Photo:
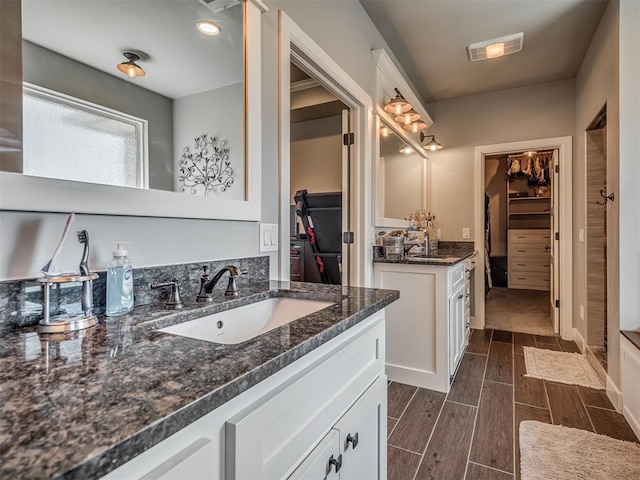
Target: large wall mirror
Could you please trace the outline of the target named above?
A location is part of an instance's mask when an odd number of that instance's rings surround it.
[[[379,217],[389,220],[403,220],[418,209],[421,211],[427,209],[427,159],[425,154],[417,150],[403,139],[387,124],[381,122],[379,141],[378,183],[378,205]]]
[[[428,175],[428,157],[419,139],[419,132],[411,131],[395,120],[395,116],[385,111],[383,107],[396,96],[396,88],[400,90],[406,99],[419,115],[426,128],[434,124],[428,113],[389,56],[383,49],[372,51],[372,57],[376,67],[376,94],[377,158],[375,172],[375,185],[376,208],[375,227],[405,228],[410,224],[405,218],[419,210],[429,209]]]
[[[260,14],[266,10],[260,0],[21,0],[21,8],[12,12],[3,6],[2,30],[21,32],[9,48],[10,38],[2,37],[2,83],[13,85],[13,100],[3,87],[2,114],[22,119],[20,131],[3,121],[0,208],[10,210],[63,211],[131,215],[260,220]],[[21,77],[18,68],[10,69],[11,62],[21,62]]]

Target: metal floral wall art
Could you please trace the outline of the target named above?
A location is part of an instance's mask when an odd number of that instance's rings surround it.
[[[195,139],[192,151],[189,146],[185,147],[179,161],[179,174],[178,179],[181,183],[180,192],[188,191],[193,195],[202,195],[207,196],[219,188],[223,193],[234,183],[233,172],[229,158],[229,148],[224,140],[219,140],[217,136],[210,137],[205,133]]]

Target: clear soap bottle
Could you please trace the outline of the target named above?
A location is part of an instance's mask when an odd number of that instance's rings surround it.
[[[113,257],[108,266],[107,271],[107,284],[106,315],[111,317],[124,315],[132,311],[134,306],[133,287],[133,272],[132,265],[128,257],[128,251],[124,249],[124,245],[131,242],[117,242],[116,250],[113,251]]]

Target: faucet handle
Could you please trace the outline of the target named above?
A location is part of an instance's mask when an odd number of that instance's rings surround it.
[[[155,289],[165,287],[170,287],[171,289],[169,297],[164,307],[165,309],[170,310],[177,310],[183,308],[183,304],[180,297],[178,280],[173,277],[172,281],[159,283],[160,282],[154,282],[150,284],[150,288]]]
[[[208,278],[209,276],[208,272],[209,268],[209,266],[208,265],[204,265],[202,266],[203,270],[202,278]]]

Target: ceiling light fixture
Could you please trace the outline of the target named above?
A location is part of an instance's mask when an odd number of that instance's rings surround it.
[[[405,99],[397,88],[395,87],[396,97],[386,104],[383,108],[386,112],[391,113],[398,116],[412,109],[412,105]]]
[[[475,61],[484,60],[504,56],[521,51],[523,47],[523,41],[524,35],[521,31],[520,33],[513,34],[481,42],[471,44],[467,47],[470,61]]]
[[[439,150],[443,148],[443,146],[435,140],[435,136],[433,135],[426,135],[425,136],[423,132],[420,132],[420,141],[424,143],[425,139],[430,138],[430,140],[427,144],[423,145],[423,148],[427,150],[434,151]]]
[[[221,32],[221,28],[215,23],[206,19],[205,21],[201,21],[196,24],[196,28],[202,33],[209,36],[213,36],[217,35]]]
[[[140,60],[140,56],[134,53],[128,52],[123,52],[124,57],[128,60],[117,65],[117,69],[131,78],[141,77],[146,75],[146,72],[138,65],[135,62]]]
[[[399,153],[408,154],[415,152],[414,151],[410,146],[406,145],[400,149],[399,152]]]
[[[427,124],[423,122],[419,121],[417,121],[407,125],[403,125],[403,129],[409,130],[414,133],[416,133],[420,130],[427,128]]]

